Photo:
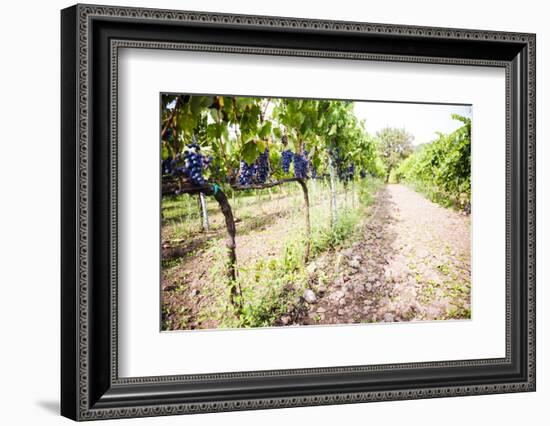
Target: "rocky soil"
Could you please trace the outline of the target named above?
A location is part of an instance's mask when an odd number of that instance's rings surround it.
[[[350,323],[458,319],[470,319],[470,216],[436,205],[403,185],[387,185],[378,195],[363,224],[362,237],[345,250],[326,254],[309,265],[311,288],[304,293],[303,298],[306,309],[301,308],[302,315],[295,318],[282,319],[283,323],[306,324],[343,324]]]

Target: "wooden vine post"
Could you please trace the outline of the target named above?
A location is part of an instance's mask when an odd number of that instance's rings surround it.
[[[307,263],[309,259],[311,247],[311,233],[310,214],[310,210],[309,195],[306,181],[303,179],[298,179],[298,183],[299,183],[303,191],[304,200],[305,206],[304,213],[305,217],[306,233],[306,241],[304,255],[304,263]]]
[[[333,160],[331,156],[329,159],[330,185],[330,189],[331,195],[330,194],[331,218],[331,226],[334,228],[338,220],[337,206],[336,189],[336,167]]]
[[[231,207],[224,192],[223,192],[217,185],[209,189],[209,193],[206,195],[211,195],[215,198],[219,205],[225,220],[227,234],[226,239],[226,245],[228,257],[227,265],[228,277],[231,283],[230,293],[232,306],[240,311],[242,308],[242,291],[237,287],[236,282],[237,275],[236,272],[236,264],[237,260],[236,253],[236,230],[234,218]]]
[[[209,220],[206,201],[205,195],[202,191],[199,195],[199,204],[201,216],[202,223],[202,227],[204,231],[208,231],[210,227],[209,224]]]
[[[236,256],[236,230],[234,218],[232,210],[226,195],[220,187],[216,185],[211,185],[197,186],[191,183],[186,178],[172,178],[168,179],[163,179],[162,190],[162,195],[185,193],[192,195],[201,194],[212,196],[218,203],[225,220],[226,230],[226,245],[228,258],[227,265],[227,277],[231,284],[230,295],[231,293],[231,304],[239,311],[242,307],[242,296],[240,291],[235,282],[237,277],[236,268],[237,257]]]

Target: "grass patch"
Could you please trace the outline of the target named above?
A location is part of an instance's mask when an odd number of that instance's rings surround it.
[[[319,222],[317,217],[312,218],[312,222],[315,224],[312,228],[312,244],[311,242],[312,255],[315,256],[329,249],[334,249],[342,245],[352,234],[361,217],[360,213],[355,210],[343,210],[340,214],[336,223],[332,226]]]
[[[272,325],[282,315],[287,313],[288,306],[296,304],[307,283],[307,275],[302,263],[304,252],[304,246],[303,241],[298,239],[288,241],[281,256],[273,259],[263,259],[248,267],[239,269],[239,275],[235,285],[242,290],[242,311],[237,315],[235,309],[226,302],[229,298],[227,292],[222,302],[219,321],[221,327],[263,327]]]

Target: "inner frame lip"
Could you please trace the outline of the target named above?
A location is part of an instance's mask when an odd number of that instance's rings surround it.
[[[473,103],[447,102],[413,101],[346,98],[322,97],[294,96],[287,96],[264,94],[260,95],[248,94],[235,94],[227,92],[221,93],[200,92],[190,91],[183,92],[163,91],[159,91],[159,105],[162,110],[162,96],[214,96],[231,97],[254,98],[287,99],[314,100],[340,101],[347,102],[370,103],[420,105],[455,106],[473,107]],[[161,314],[162,312],[162,269],[161,267],[159,278],[159,332],[173,334],[178,333],[204,333],[220,331],[229,332],[247,330],[247,331],[273,329],[278,327],[272,326],[268,326],[248,328],[219,328],[187,330],[163,330]],[[317,325],[313,324],[307,325],[308,328],[319,327],[363,326],[387,326],[391,324],[380,323],[346,323]],[[395,322],[390,325],[397,326],[401,324],[422,323],[438,323],[442,320],[418,320],[417,321]],[[446,322],[456,322],[471,321],[472,317],[465,319],[450,319],[444,321]],[[159,218],[162,210],[162,190],[159,202]],[[159,242],[162,238],[162,222],[160,227]],[[162,250],[159,250],[159,262],[162,262]],[[303,327],[298,325],[293,326],[284,326],[285,329],[290,328]],[[161,142],[159,136],[159,147]],[[161,149],[158,154],[161,156]],[[158,179],[163,179],[160,175]]]

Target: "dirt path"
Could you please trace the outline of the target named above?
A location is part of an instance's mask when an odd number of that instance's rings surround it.
[[[310,266],[313,283],[319,274],[331,277],[328,285],[320,284],[313,287],[317,300],[309,305],[307,317],[294,319],[293,323],[308,324],[335,324],[364,322],[457,319],[470,318],[470,220],[469,216],[444,208],[429,201],[421,195],[402,185],[387,185],[378,195],[363,229],[364,236],[346,250],[317,260],[317,265]]]

